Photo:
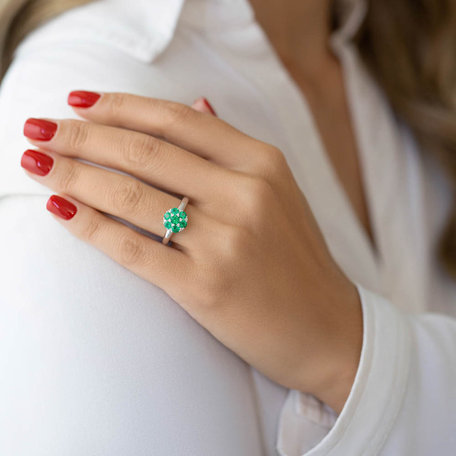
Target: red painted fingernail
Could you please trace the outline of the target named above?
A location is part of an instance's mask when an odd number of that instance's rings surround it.
[[[50,156],[35,150],[26,150],[23,154],[21,160],[21,166],[30,172],[38,175],[43,176],[47,175],[52,168],[54,160]]]
[[[214,116],[218,116],[217,115],[214,109],[207,99],[203,97],[203,101],[206,106]]]
[[[57,195],[52,195],[48,200],[46,206],[47,210],[56,215],[66,220],[71,219],[75,215],[77,211],[77,207],[69,201]]]
[[[49,141],[54,135],[57,129],[57,124],[53,122],[42,119],[32,118],[28,118],[24,125],[24,135],[31,139],[39,140],[44,141]]]
[[[101,95],[97,93],[93,92],[85,91],[72,91],[68,96],[68,101],[67,99],[68,104],[74,107],[85,108],[91,107],[97,102]]]

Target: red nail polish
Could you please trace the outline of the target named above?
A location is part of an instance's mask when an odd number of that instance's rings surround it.
[[[77,207],[69,201],[57,195],[52,195],[48,200],[46,206],[47,210],[56,215],[66,220],[71,219],[75,215],[77,211]]]
[[[57,124],[53,122],[42,119],[32,118],[28,118],[24,125],[24,135],[31,139],[45,141],[49,141],[54,135],[57,129]]]
[[[21,166],[30,172],[38,175],[43,176],[47,175],[52,168],[54,162],[53,158],[48,155],[42,153],[35,150],[26,150],[23,154],[21,160]]]
[[[215,111],[212,106],[207,99],[203,97],[203,101],[206,106],[214,116],[218,116],[217,115]]]
[[[68,96],[68,101],[67,99],[68,104],[74,107],[85,108],[91,107],[97,102],[101,95],[97,93],[93,92],[85,91],[72,91]]]

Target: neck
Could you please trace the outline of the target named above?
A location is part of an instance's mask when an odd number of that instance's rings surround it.
[[[319,69],[327,62],[330,55],[328,44],[330,33],[330,12],[331,0],[284,0],[280,1],[274,0],[249,0],[255,13],[256,18],[264,30],[283,62],[288,66],[296,68],[304,75],[311,77],[319,73]]]

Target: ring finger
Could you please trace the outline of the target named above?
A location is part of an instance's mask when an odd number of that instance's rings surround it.
[[[53,152],[32,150],[26,150],[22,156],[21,164],[30,177],[57,192],[67,194],[85,204],[103,212],[119,217],[145,230],[160,236],[164,235],[166,229],[163,225],[163,215],[166,210],[178,206],[181,200],[178,198],[131,177],[79,162]],[[210,218],[195,206],[190,201],[185,210],[188,215],[189,222],[184,231],[172,236],[173,243],[187,248],[197,246],[199,241],[205,238],[204,232],[213,231],[216,221]]]

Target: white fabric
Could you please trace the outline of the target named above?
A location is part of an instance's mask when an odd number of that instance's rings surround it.
[[[9,456],[144,455],[351,455],[453,455],[456,451],[456,285],[441,270],[432,252],[447,213],[451,194],[438,166],[426,155],[422,156],[408,130],[396,121],[383,95],[366,72],[349,40],[366,12],[363,0],[341,0],[344,25],[330,40],[342,63],[374,231],[380,252],[377,257],[325,153],[306,100],[277,57],[255,19],[247,0],[129,0],[102,0],[65,13],[31,34],[21,45],[0,89],[0,140],[2,159],[0,170],[0,388],[0,454]],[[198,96],[207,96],[221,117],[242,130],[281,149],[310,204],[335,259],[358,287],[363,306],[364,332],[361,359],[351,394],[339,416],[311,395],[281,387],[252,369],[192,320],[169,296],[71,235],[45,211],[45,201],[52,191],[28,178],[19,165],[21,153],[29,146],[21,131],[26,117],[76,117],[66,105],[67,92],[76,89],[125,91],[190,103]]]

